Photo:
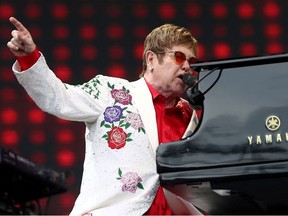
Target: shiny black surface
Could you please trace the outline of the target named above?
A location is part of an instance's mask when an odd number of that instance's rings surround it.
[[[168,143],[161,144],[157,151],[157,169],[160,176],[161,184],[165,186],[184,184],[202,181],[207,181],[211,182],[212,189],[219,188],[231,189],[245,193],[258,198],[263,194],[258,192],[267,189],[266,196],[261,198],[271,205],[273,196],[278,196],[275,190],[282,190],[281,197],[277,200],[277,204],[284,205],[288,202],[288,180],[284,177],[288,176],[288,54],[261,57],[246,58],[211,62],[202,64],[201,76],[203,76],[215,67],[219,68],[199,83],[199,88],[203,93],[220,76],[215,85],[206,93],[203,108],[203,115],[199,126],[194,134],[187,139]],[[280,119],[281,125],[277,130],[269,130],[265,124],[268,116],[275,116]],[[259,186],[257,190],[253,188],[245,191],[245,186],[251,187],[255,184]],[[263,179],[269,179],[269,187],[263,183],[263,189],[261,186]],[[278,122],[272,120],[269,124]]]
[[[43,166],[38,165],[27,159],[9,150],[0,147],[0,170],[1,174],[0,183],[0,215],[4,202],[8,206],[12,204],[23,204],[30,201],[34,201],[42,198],[66,192],[68,188],[66,181],[66,174],[63,172],[58,172]]]

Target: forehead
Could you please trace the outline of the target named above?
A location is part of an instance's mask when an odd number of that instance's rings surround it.
[[[184,45],[174,45],[176,46],[172,46],[171,50],[174,51],[180,51],[185,54],[186,57],[188,58],[192,57],[196,57],[196,56],[192,48]]]

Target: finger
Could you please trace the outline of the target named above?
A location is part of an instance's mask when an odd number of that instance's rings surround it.
[[[22,31],[29,31],[23,26],[25,25],[21,25],[23,24],[15,18],[14,17],[10,17],[9,21],[15,26],[17,30]]]
[[[16,31],[18,30],[13,30],[11,33],[12,36],[15,41],[20,44],[24,45],[24,44],[28,45],[31,44],[31,40],[28,35],[22,32]]]
[[[19,47],[15,46],[10,40],[7,44],[7,47],[12,51],[18,51],[19,49]]]
[[[19,47],[17,48],[23,50],[24,48],[24,46],[20,43],[18,42],[20,41],[18,41],[13,38],[12,38],[10,42],[16,47]]]
[[[20,43],[21,43],[19,36],[19,31],[17,30],[13,30],[11,33],[12,37]]]

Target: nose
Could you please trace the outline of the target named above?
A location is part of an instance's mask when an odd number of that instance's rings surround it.
[[[182,68],[180,68],[186,72],[192,72],[192,68],[191,70],[190,65],[188,61],[189,60],[185,60],[183,64],[182,63]]]

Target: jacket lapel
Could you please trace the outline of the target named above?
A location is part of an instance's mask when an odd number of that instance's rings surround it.
[[[142,78],[138,80],[130,83],[132,87],[131,89],[132,101],[133,99],[138,109],[145,128],[147,134],[152,147],[155,153],[158,146],[159,145],[158,140],[158,134],[157,127],[155,110],[154,108],[152,99],[151,94],[146,83],[145,82],[144,78]]]

